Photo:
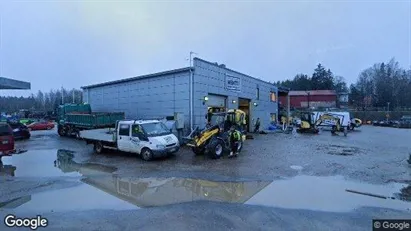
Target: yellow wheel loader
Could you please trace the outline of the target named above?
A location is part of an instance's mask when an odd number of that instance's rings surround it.
[[[244,129],[245,119],[245,112],[238,110],[229,110],[228,112],[208,113],[207,118],[209,122],[204,130],[200,131],[198,127],[187,137],[185,137],[186,145],[192,148],[193,152],[197,155],[201,155],[205,154],[209,156],[214,159],[218,159],[222,156],[224,152],[229,152],[230,148],[230,145],[228,141],[229,135],[229,130],[231,126],[235,126],[238,131],[242,134],[242,139],[238,146],[238,151],[241,150],[246,137]]]

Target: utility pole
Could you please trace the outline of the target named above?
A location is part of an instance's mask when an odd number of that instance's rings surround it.
[[[72,102],[74,105],[75,101],[75,90],[73,87],[72,94]]]
[[[64,89],[62,85],[61,90],[61,96],[62,104],[64,104]]]
[[[306,91],[307,95],[307,107],[309,111],[310,108],[310,92],[308,91]]]

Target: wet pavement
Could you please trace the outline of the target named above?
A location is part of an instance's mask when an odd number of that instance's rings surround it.
[[[411,149],[408,139],[411,135],[411,130],[373,127],[362,127],[360,131],[351,132],[346,136],[332,136],[325,130],[318,135],[280,134],[257,135],[254,140],[247,141],[239,158],[214,160],[192,154],[189,149],[183,148],[174,157],[146,162],[131,154],[109,152],[98,155],[94,154],[91,145],[87,146],[83,141],[59,137],[54,130],[33,132],[31,140],[18,142],[18,147],[28,151],[24,153],[2,158],[3,163],[0,167],[0,215],[4,213],[29,214],[44,214],[56,220],[55,229],[60,229],[65,220],[52,214],[69,214],[103,210],[109,213],[151,214],[154,210],[161,216],[158,208],[165,208],[197,213],[190,210],[196,204],[199,211],[210,206],[224,210],[239,206],[231,212],[233,217],[240,216],[242,210],[251,212],[257,208],[268,213],[276,213],[283,209],[290,211],[310,211],[307,216],[314,216],[319,213],[334,213],[347,214],[348,223],[354,221],[350,214],[365,210],[365,217],[380,215],[394,217],[411,216],[411,169],[406,160]],[[333,226],[333,221],[319,221],[324,227]],[[367,194],[376,194],[382,198],[348,192],[352,190]],[[194,224],[195,229],[207,230],[210,225],[199,226]],[[73,229],[84,226],[84,223],[70,224]],[[97,229],[94,223],[86,223],[86,228]],[[131,229],[120,225],[114,230]],[[130,225],[135,221],[123,221]],[[148,230],[158,226],[152,224]],[[222,209],[220,202],[227,206]],[[228,225],[220,220],[222,226]]]

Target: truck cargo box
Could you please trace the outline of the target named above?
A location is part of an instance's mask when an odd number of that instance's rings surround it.
[[[65,123],[67,124],[79,126],[84,127],[94,128],[109,127],[114,127],[116,122],[116,121],[125,119],[125,114],[121,112],[108,113],[104,113],[98,112],[100,113],[81,114],[83,113],[72,113],[66,114],[66,119]]]

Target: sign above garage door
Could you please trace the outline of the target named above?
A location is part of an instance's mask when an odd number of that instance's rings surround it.
[[[226,74],[225,78],[226,82],[225,86],[226,90],[234,91],[239,92],[241,91],[241,78],[229,75]]]

